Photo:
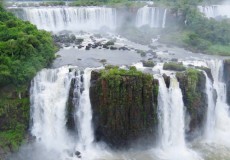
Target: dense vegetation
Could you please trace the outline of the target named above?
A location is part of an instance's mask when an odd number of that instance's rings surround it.
[[[128,7],[132,7],[144,5],[141,3],[134,3],[133,0],[76,0],[72,2],[71,1],[70,5],[75,6],[94,6],[105,5],[109,6],[124,7],[124,6]]]
[[[51,36],[48,32],[42,31],[38,31],[36,27],[28,22],[24,22],[16,18],[11,14],[5,11],[2,6],[2,1],[0,1],[0,148],[1,152],[0,159],[9,151],[15,151],[25,138],[25,133],[29,126],[29,122],[30,104],[28,90],[29,83],[32,78],[36,73],[39,70],[46,66],[51,62],[54,57],[55,47],[52,40]]]
[[[0,5],[0,87],[9,84],[14,84],[16,87],[27,82],[34,76],[36,72],[42,68],[50,63],[54,57],[54,53],[55,49],[51,36],[48,32],[42,31],[38,31],[36,27],[28,22],[24,22],[16,18],[11,14],[7,12],[3,9],[2,5]]]
[[[185,47],[190,50],[198,52],[202,52],[210,54],[230,55],[230,21],[227,19],[220,21],[213,19],[209,19],[205,17],[197,10],[197,5],[204,3],[210,3],[210,1],[206,1],[198,0],[194,1],[184,0],[177,0],[173,1],[165,0],[160,0],[159,3],[168,5],[171,9],[172,14],[176,15],[177,23],[169,25],[173,25],[164,30],[163,36],[161,40],[163,42],[179,45]]]
[[[158,124],[157,112],[158,81],[154,79],[152,75],[137,71],[135,67],[132,67],[128,70],[124,69],[120,69],[117,67],[107,66],[104,70],[98,71],[92,71],[91,79],[90,94],[90,98],[92,106],[93,114],[93,120],[95,131],[95,137],[96,141],[103,141],[107,143],[110,147],[115,148],[121,148],[128,147],[132,143],[139,138],[143,137],[145,138],[137,142],[140,144],[148,145],[148,142],[153,142],[153,138],[156,134],[157,122]],[[151,137],[151,140],[148,138]]]

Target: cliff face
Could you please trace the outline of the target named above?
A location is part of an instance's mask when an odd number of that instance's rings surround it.
[[[228,105],[230,105],[230,59],[228,60],[224,60],[224,70],[223,74],[224,72],[224,77],[223,77],[226,84],[226,89],[227,93],[226,96],[228,97],[226,97]]]
[[[22,87],[21,89],[17,89],[9,87],[5,87],[0,89],[0,159],[4,159],[5,155],[9,153],[17,150],[20,145],[25,138],[27,129],[28,129],[29,125],[29,120],[30,106],[28,88],[26,87]]]
[[[97,141],[103,141],[109,144],[111,147],[120,148],[126,147],[136,140],[145,137],[145,142],[143,139],[142,142],[148,143],[148,138],[153,138],[157,133],[156,129],[157,121],[157,105],[158,85],[158,81],[154,80],[152,76],[147,74],[141,73],[137,71],[133,70],[127,71],[119,71],[119,69],[108,69],[110,70],[98,71],[93,71],[91,77],[90,97],[93,111],[93,121],[95,129],[95,136]]]
[[[187,130],[187,135],[191,138],[196,135],[196,131],[202,131],[203,126],[205,122],[206,117],[207,105],[207,100],[205,90],[205,86],[206,82],[205,75],[200,71],[193,69],[187,69],[185,72],[177,73],[177,78],[180,83],[180,87],[182,91],[184,104],[186,108],[186,110],[190,117],[189,128],[189,130]]]

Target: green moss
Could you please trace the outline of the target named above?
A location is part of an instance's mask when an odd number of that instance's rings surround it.
[[[185,96],[184,99],[185,97],[186,108],[187,106],[188,110],[191,114],[196,113],[193,111],[197,108],[193,107],[196,106],[196,103],[200,103],[201,99],[201,91],[200,91],[198,86],[202,76],[202,72],[196,69],[193,69],[189,68],[183,73],[177,73],[177,76],[180,81],[181,79],[181,84],[179,84],[183,87],[181,87],[184,92]]]
[[[110,69],[106,68],[105,70],[101,70],[100,73],[101,73],[101,77],[106,79],[111,78],[123,76],[140,76],[144,75],[141,71],[137,71],[135,67],[131,67],[130,70],[122,69],[117,68],[119,67],[116,67],[112,68],[108,68]]]
[[[171,62],[166,62],[168,63],[164,63],[163,68],[164,70],[168,70],[181,71],[185,71],[186,69],[187,68],[183,66],[183,63]]]
[[[154,67],[155,65],[153,61],[143,61],[143,66],[146,67]]]

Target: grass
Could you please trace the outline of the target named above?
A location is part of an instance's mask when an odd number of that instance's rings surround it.
[[[230,56],[230,45],[226,46],[222,45],[217,45],[219,44],[210,46],[208,50],[207,49],[208,54],[217,55],[226,56]]]

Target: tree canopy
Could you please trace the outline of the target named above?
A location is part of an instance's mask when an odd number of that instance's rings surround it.
[[[5,11],[2,5],[2,0],[0,6],[0,86],[6,85],[11,83],[15,85],[19,85],[24,83],[28,81],[35,75],[37,71],[44,67],[48,65],[54,57],[55,47],[52,40],[51,34],[45,31],[40,31],[33,25],[28,22],[25,22],[16,18],[12,14]]]

